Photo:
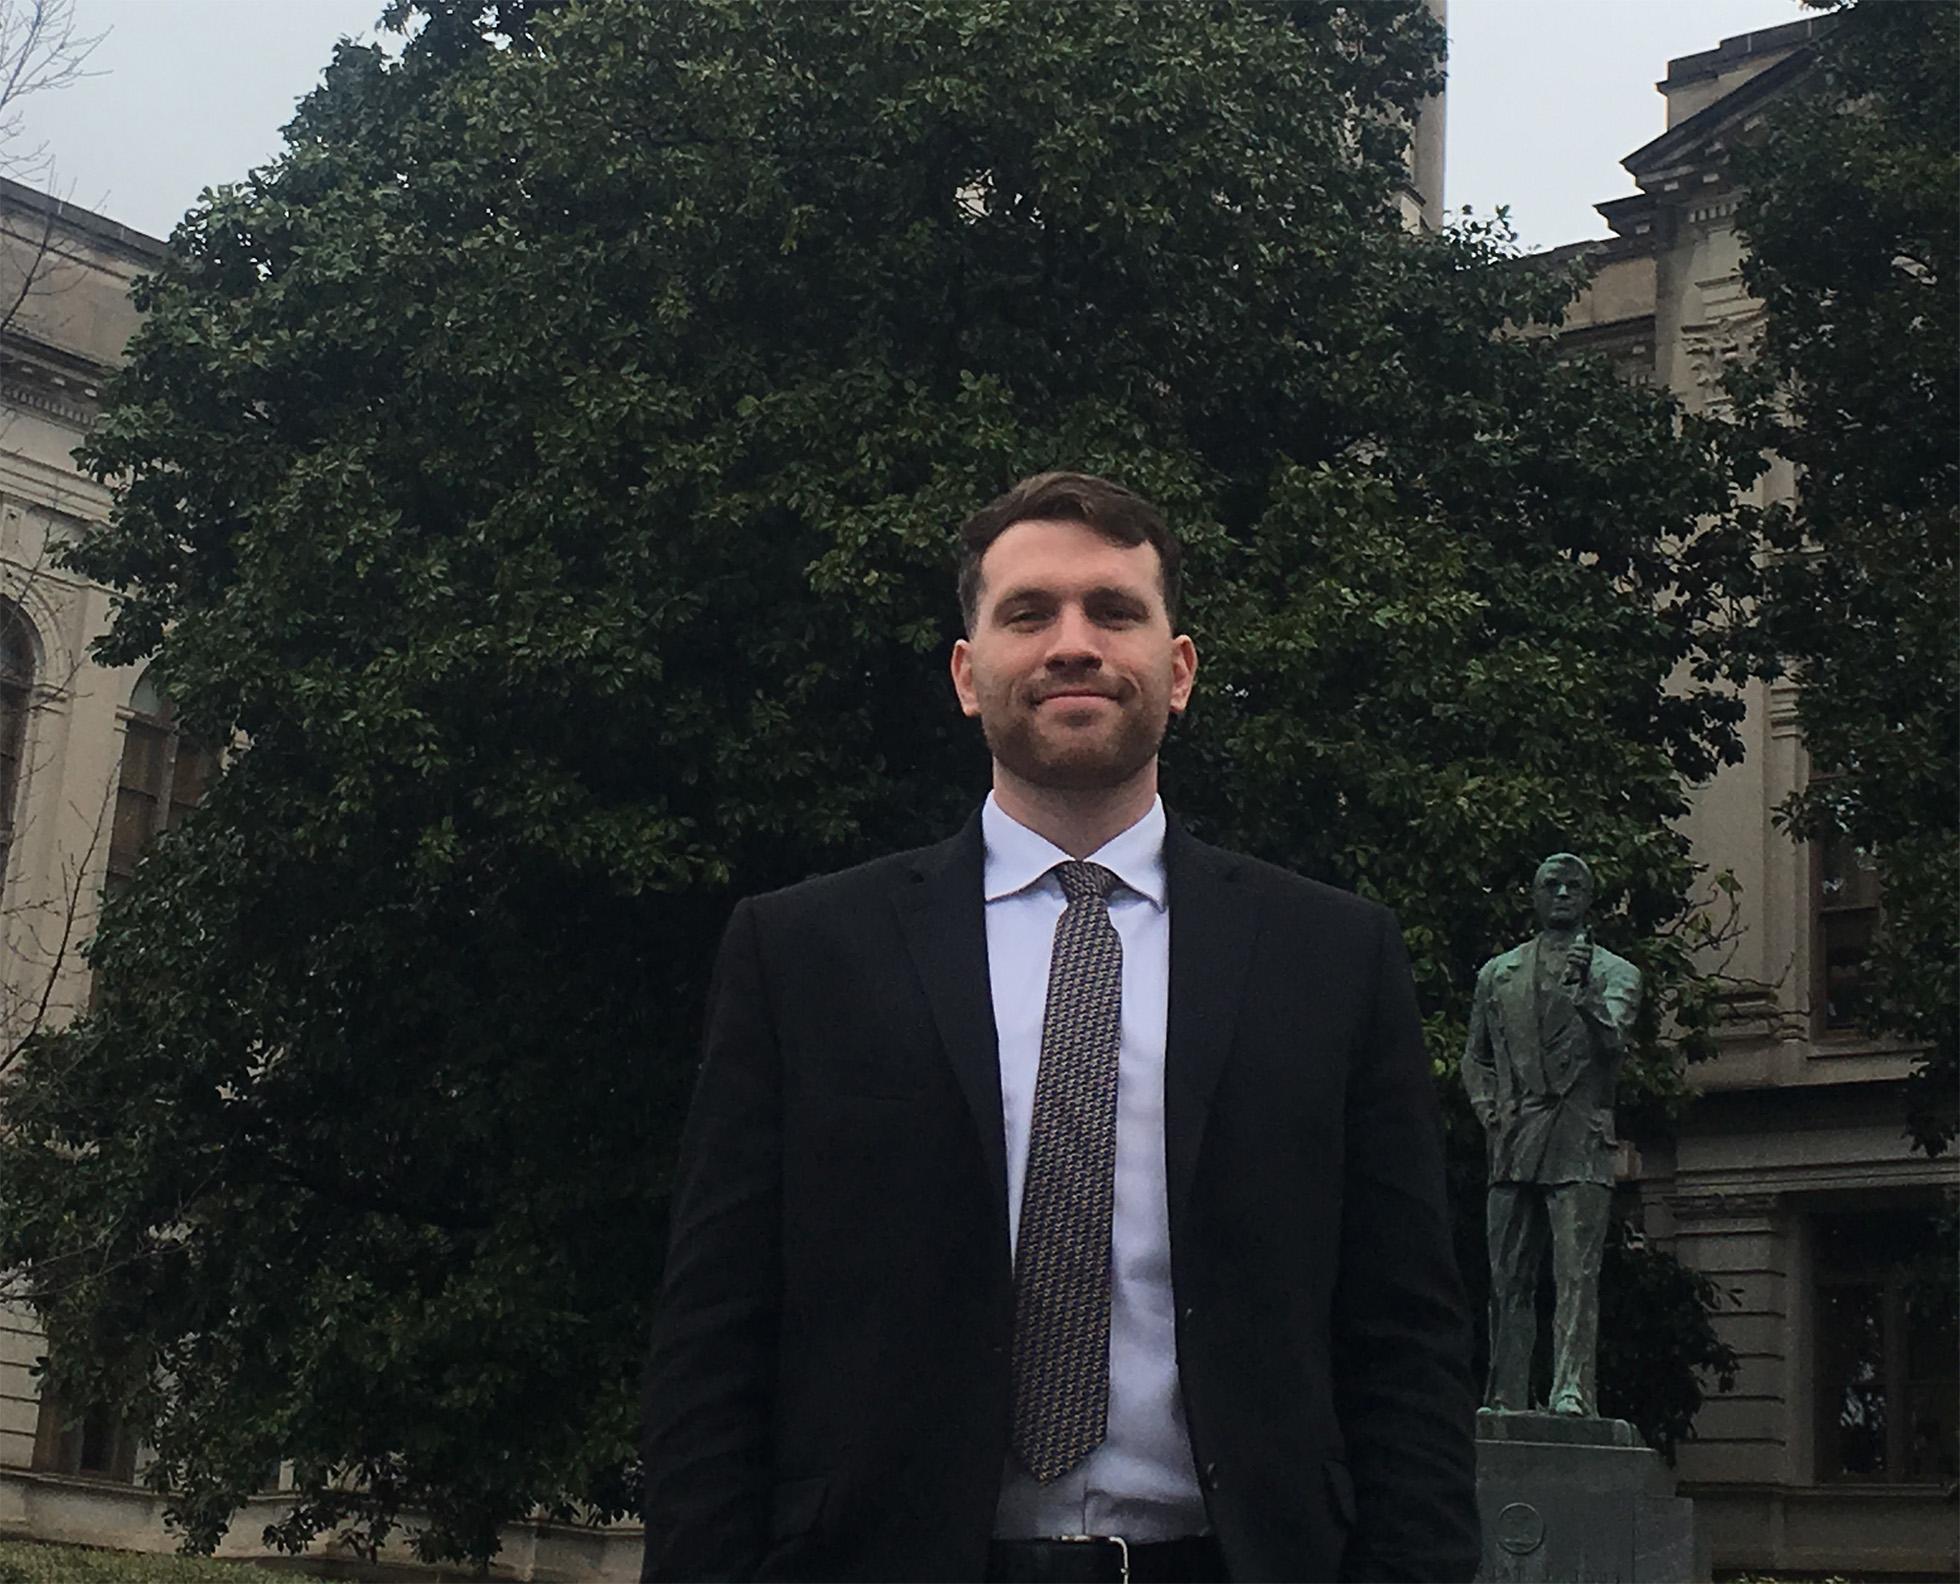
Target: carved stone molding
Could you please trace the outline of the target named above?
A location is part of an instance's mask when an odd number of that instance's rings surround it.
[[[1726,409],[1727,401],[1721,381],[1730,362],[1750,359],[1754,354],[1764,317],[1758,305],[1683,330],[1682,351],[1692,383],[1702,395],[1708,409]]]
[[[1738,200],[1731,196],[1693,206],[1688,210],[1689,222],[1700,225],[1711,225],[1725,221],[1731,221],[1738,207]]]
[[[1776,1214],[1782,1195],[1774,1190],[1751,1190],[1724,1193],[1703,1191],[1678,1192],[1668,1197],[1667,1203],[1678,1220],[1723,1219],[1765,1219]]]
[[[102,385],[109,371],[89,360],[34,341],[31,337],[8,333],[4,350],[4,379],[0,381],[0,407],[24,409],[50,416],[65,424],[84,429],[92,425],[99,411]]]
[[[1710,324],[1718,325],[1737,320],[1761,318],[1762,304],[1751,294],[1743,280],[1739,270],[1731,269],[1719,275],[1697,280],[1696,285],[1705,317]]]
[[[40,372],[15,363],[12,377],[0,384],[0,407],[24,409],[41,413],[78,429],[87,429],[95,419],[94,391],[90,389],[79,390],[50,382],[42,383],[33,379],[33,375]]]

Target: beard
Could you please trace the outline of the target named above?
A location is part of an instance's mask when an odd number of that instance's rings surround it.
[[[1033,710],[983,711],[981,728],[990,751],[1002,767],[1027,784],[1055,791],[1095,791],[1112,789],[1130,781],[1158,754],[1167,730],[1169,709],[1152,710],[1147,700],[1134,698],[1124,701],[1117,720],[1104,732],[1075,734],[1072,740],[1043,732]]]

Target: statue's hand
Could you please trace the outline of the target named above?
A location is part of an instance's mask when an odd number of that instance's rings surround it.
[[[1567,949],[1563,981],[1566,987],[1575,993],[1582,993],[1590,986],[1593,947],[1588,937],[1582,931]]]

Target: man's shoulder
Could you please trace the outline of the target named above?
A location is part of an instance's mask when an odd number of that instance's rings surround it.
[[[1390,908],[1344,889],[1303,875],[1275,863],[1242,852],[1202,842],[1186,833],[1182,837],[1192,855],[1217,873],[1260,894],[1337,919],[1345,924],[1378,927],[1393,917]]]
[[[877,857],[841,870],[814,875],[784,887],[754,895],[748,899],[749,905],[772,917],[804,917],[856,909],[913,882],[920,875],[934,872],[953,859],[967,833],[963,832],[947,840]]]
[[[859,908],[965,861],[979,884],[981,849],[977,827],[972,824],[946,840],[886,855],[837,871],[814,875],[793,884],[750,897],[750,905],[776,917],[808,917]],[[1255,893],[1336,921],[1346,927],[1375,929],[1394,919],[1385,905],[1249,854],[1204,842],[1181,830],[1171,840],[1183,845],[1185,859]]]
[[[1527,952],[1535,942],[1527,941],[1492,956],[1481,965],[1478,974],[1478,985],[1484,985],[1525,966]],[[1637,980],[1640,972],[1631,962],[1596,944],[1593,948],[1591,972],[1597,976],[1630,977]]]
[[[1493,981],[1501,975],[1524,966],[1526,954],[1533,942],[1527,941],[1518,944],[1487,959],[1481,966],[1478,973],[1478,981],[1480,985]]]

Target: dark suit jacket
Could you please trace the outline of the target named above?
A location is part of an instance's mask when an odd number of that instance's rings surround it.
[[[670,1253],[654,1322],[645,1425],[649,1578],[981,1579],[1009,1435],[1012,1304],[1002,1114],[982,901],[983,845],[977,816],[955,839],[741,903],[728,926],[711,995],[703,1063],[674,1186]],[[1172,822],[1165,842],[1171,929],[1165,1140],[1179,1366],[1189,1431],[1211,1521],[1234,1579],[1469,1579],[1478,1561],[1468,1331],[1445,1211],[1440,1118],[1400,933],[1384,908],[1195,841]]]

